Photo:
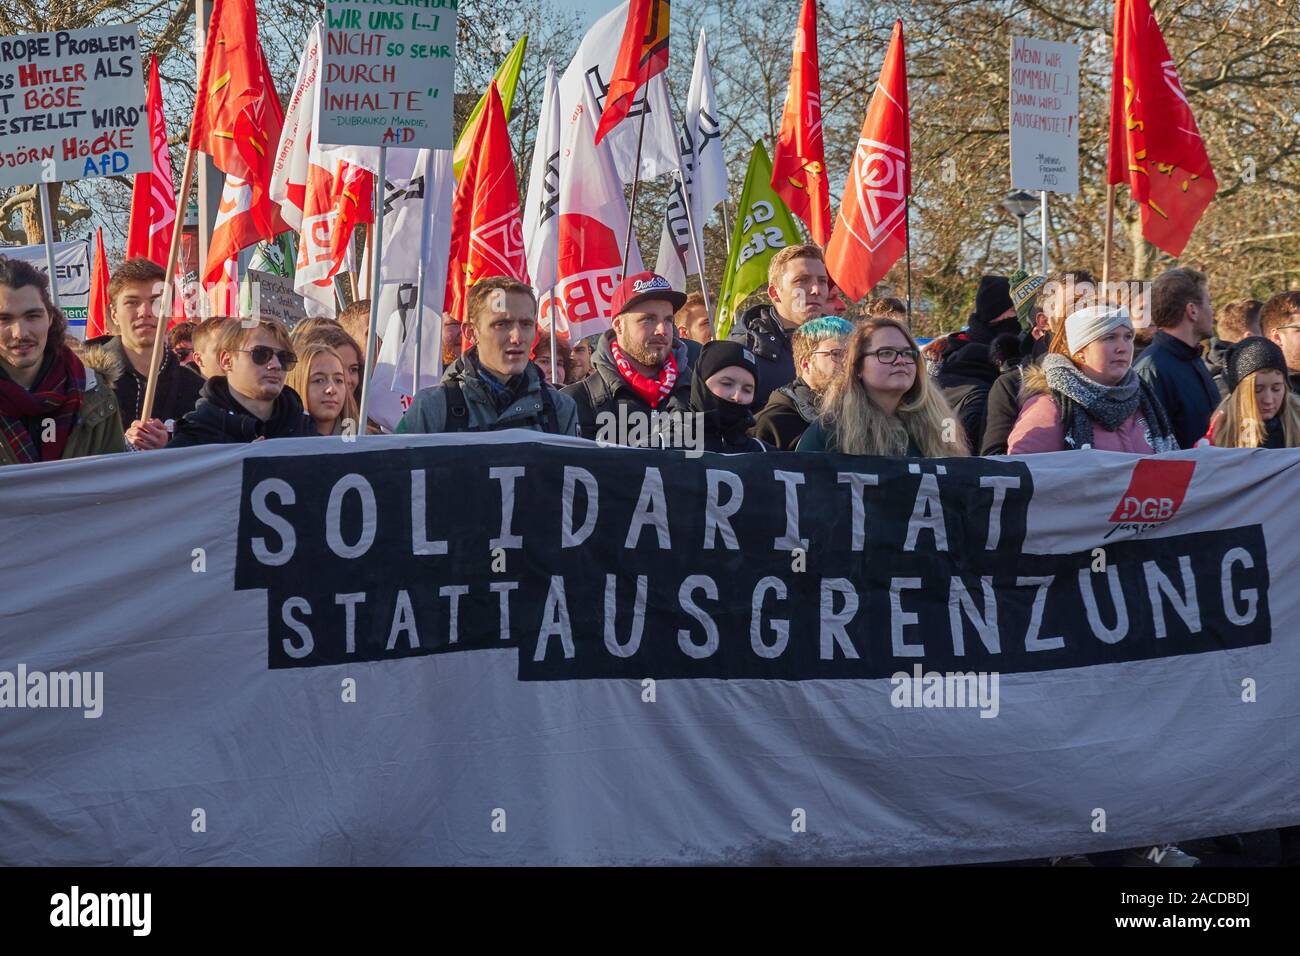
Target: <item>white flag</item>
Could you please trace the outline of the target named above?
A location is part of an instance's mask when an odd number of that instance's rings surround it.
[[[680,181],[676,183],[671,195],[660,243],[657,271],[677,289],[684,289],[686,276],[700,274],[704,262],[697,262],[696,251],[703,258],[703,227],[716,205],[726,199],[728,186],[726,167],[720,136],[720,120],[708,58],[706,33],[701,29],[683,124],[681,144],[682,175],[690,201],[690,209],[695,228],[695,247],[691,248],[690,233]]]
[[[389,178],[385,191],[394,197],[394,212],[386,212],[384,261],[381,265],[381,326],[385,331],[374,374],[374,387],[369,412],[371,419],[391,431],[409,406],[414,391],[416,324],[415,296],[420,264],[419,250],[423,242],[423,286],[420,361],[420,388],[436,385],[441,375],[440,337],[449,255],[454,182],[451,150],[419,150],[417,163],[405,180]],[[402,215],[405,231],[400,239],[393,239],[399,265],[390,272],[388,216]],[[390,278],[396,286],[391,311],[385,305]],[[412,270],[409,282],[397,282],[399,269]],[[393,153],[407,151],[390,150],[389,163],[392,169]],[[399,200],[395,194],[402,190],[405,182],[405,193]]]
[[[627,237],[628,211],[622,182],[608,147],[609,136],[598,146],[594,141],[596,118],[589,92],[580,107],[563,117],[558,228],[557,332],[568,331],[572,341],[610,328],[610,301],[623,276],[623,247]],[[628,254],[629,275],[643,270],[634,235]],[[544,324],[550,325],[550,301],[544,298],[541,304]]]
[[[523,216],[523,229],[528,271],[540,300],[548,296],[556,281],[556,258],[558,249],[560,132],[560,105],[554,64],[551,60],[547,66],[546,86],[543,95]]]
[[[617,171],[624,183],[649,179],[669,172],[678,166],[677,134],[668,98],[666,73],[660,73],[638,92],[626,119],[617,125],[601,142],[610,146]],[[628,18],[629,2],[625,0],[600,19],[585,35],[574,58],[560,80],[559,88],[561,116],[566,123],[583,99],[585,93],[589,93],[597,111],[593,127],[601,114]],[[636,154],[642,114],[647,108],[641,153],[640,176],[636,176]]]

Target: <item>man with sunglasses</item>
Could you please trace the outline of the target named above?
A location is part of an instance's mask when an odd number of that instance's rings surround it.
[[[144,398],[153,355],[154,342],[160,324],[158,312],[165,274],[161,267],[141,256],[126,260],[113,274],[108,288],[110,315],[120,334],[94,338],[84,343],[83,356],[88,363],[112,369],[113,386],[129,446],[137,451],[167,447],[169,436],[165,422],[179,419],[194,408],[203,383],[201,376],[181,363],[180,359],[168,348],[163,349],[152,414],[148,420],[142,419]]]
[[[263,320],[250,328],[233,321],[223,331],[216,351],[220,373],[206,380],[195,409],[178,422],[169,448],[220,443],[246,443],[268,438],[303,437],[317,434],[299,396],[285,385],[286,374],[297,363],[288,334],[278,322]]]
[[[755,415],[756,423],[750,434],[781,450],[793,450],[803,433],[818,416],[821,396],[841,367],[853,326],[849,321],[835,316],[824,316],[806,322],[793,331],[791,338],[796,374],[794,381],[773,391],[766,405]]]

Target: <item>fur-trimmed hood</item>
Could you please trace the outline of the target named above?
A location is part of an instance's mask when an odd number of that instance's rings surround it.
[[[1048,394],[1051,390],[1044,370],[1037,364],[1030,364],[1022,367],[1022,378],[1019,396],[1021,405],[1031,397],[1041,394]]]
[[[95,372],[111,389],[127,370],[127,360],[119,338],[113,337],[98,337],[81,344],[75,350],[84,365]]]

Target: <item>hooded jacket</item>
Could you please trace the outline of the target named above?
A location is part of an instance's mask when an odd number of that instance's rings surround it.
[[[86,342],[81,351],[83,362],[113,369],[114,389],[124,428],[141,418],[148,377],[137,372],[128,359],[120,335],[97,337]],[[202,376],[182,364],[170,349],[164,347],[152,417],[162,421],[173,420],[178,421],[195,407],[204,383]]]
[[[1023,369],[1023,383],[1020,395],[1022,410],[1007,440],[1006,454],[1016,455],[1066,450],[1065,431],[1059,407],[1048,383],[1046,373],[1036,364]],[[1151,455],[1153,451],[1145,436],[1145,424],[1138,409],[1114,432],[1101,427],[1094,428],[1093,449]]]
[[[661,400],[657,408],[652,409],[620,374],[611,350],[614,333],[611,329],[601,336],[592,355],[592,372],[587,377],[564,388],[561,393],[576,402],[578,435],[595,441],[601,431],[598,416],[606,412],[614,416],[613,422],[622,421],[624,415],[631,413],[647,414],[652,411],[690,413],[691,371],[686,348],[680,339],[674,338],[671,353],[678,366],[678,376],[671,392]],[[647,428],[647,441],[652,440]],[[626,408],[626,412],[620,412],[620,407]]]
[[[1167,412],[1180,448],[1191,449],[1207,431],[1210,419],[1221,400],[1219,389],[1214,383],[1198,349],[1160,329],[1134,365],[1135,371],[1151,388]]]
[[[690,405],[692,411],[702,416],[703,432],[703,451],[728,453],[763,452],[770,450],[765,443],[749,434],[755,420],[748,407],[721,399],[710,391],[702,375],[698,369],[692,372]]]
[[[972,454],[980,447],[986,420],[987,401],[990,389],[1001,373],[999,367],[992,362],[989,344],[969,339],[964,332],[949,338],[939,369],[935,377],[947,400],[957,414],[969,441]]]
[[[755,416],[755,425],[751,431],[753,436],[780,450],[793,450],[804,432],[817,417],[818,395],[802,379],[798,379],[773,391],[766,404]]]
[[[437,385],[420,391],[396,428],[396,433],[442,433],[452,431],[482,432],[518,428],[568,435],[577,435],[577,416],[574,401],[545,382],[536,364],[530,361],[522,373],[506,385],[508,392],[498,393],[480,376],[476,347],[471,347],[448,367],[441,382]],[[458,386],[465,412],[465,416],[449,416],[449,385]],[[462,418],[460,427],[449,426],[449,417]],[[548,401],[552,412],[546,411]]]
[[[1024,369],[1036,364],[1049,347],[1050,336],[1045,335],[1029,344],[1028,350],[1022,348],[1023,358],[1019,366],[1001,374],[989,390],[986,402],[984,428],[979,448],[972,447],[972,452],[984,456],[1002,455],[1007,454],[1007,440],[1021,411],[1021,393]]]
[[[318,436],[314,424],[305,411],[297,393],[286,385],[274,401],[270,418],[265,423],[257,418],[232,395],[225,376],[216,376],[204,382],[196,408],[177,422],[168,448],[227,443],[248,443],[260,438],[280,438]]]
[[[115,365],[101,356],[90,357],[83,353],[78,353],[86,370],[85,393],[75,422],[65,444],[61,460],[127,451],[124,433],[113,388]],[[19,463],[6,442],[0,442],[0,466]]]
[[[790,332],[786,329],[772,304],[752,306],[741,314],[739,326],[733,330],[730,340],[742,342],[755,355],[759,369],[759,379],[756,385],[754,407],[761,409],[766,405],[773,391],[793,381],[796,376]]]

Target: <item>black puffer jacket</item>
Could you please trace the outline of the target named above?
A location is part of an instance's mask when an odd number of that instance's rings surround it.
[[[766,405],[772,392],[796,378],[790,332],[785,329],[773,305],[752,306],[741,314],[741,325],[734,329],[729,339],[744,343],[757,359],[759,374],[753,407],[761,409]]]
[[[231,393],[225,376],[217,376],[205,381],[196,407],[176,424],[175,432],[167,447],[181,447],[226,443],[249,443],[258,438],[280,438],[313,436],[318,434],[299,397],[291,388],[286,385],[274,402],[270,418],[264,423],[246,409]]]
[[[972,340],[964,332],[948,337],[936,379],[947,400],[957,414],[965,432],[972,454],[980,447],[985,426],[987,402],[991,387],[1001,373],[999,367],[992,362],[989,344]]]

